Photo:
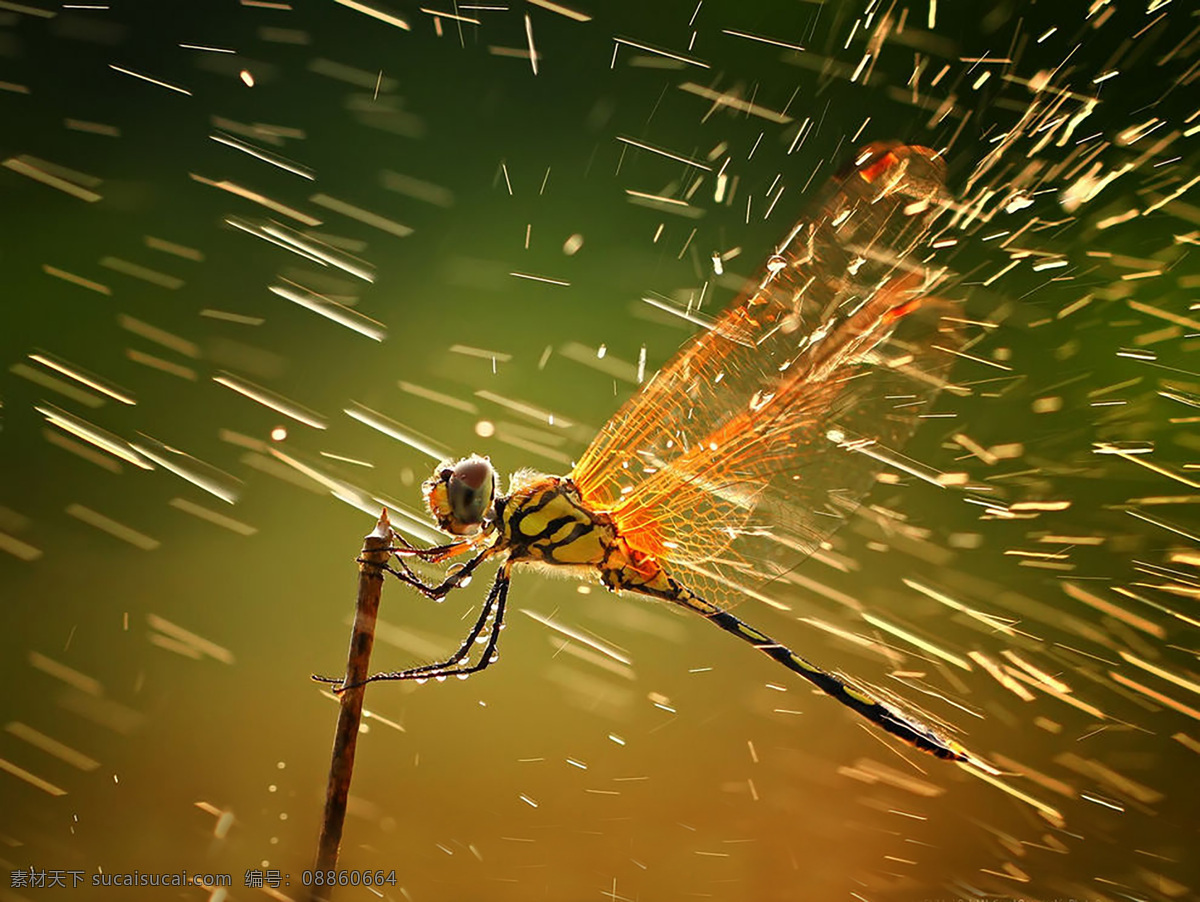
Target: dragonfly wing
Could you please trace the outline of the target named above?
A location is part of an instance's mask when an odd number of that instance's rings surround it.
[[[933,296],[942,275],[918,259],[928,253],[930,230],[945,204],[942,162],[924,148],[872,145],[827,192],[816,216],[799,224],[769,261],[756,290],[730,307],[712,327],[687,345],[608,423],[575,467],[572,477],[589,503],[610,511],[629,542],[661,558],[723,575],[770,576],[761,563],[769,547],[806,555],[834,531],[882,467],[879,457],[903,444],[946,381],[953,355],[963,341],[953,321],[954,306]]]

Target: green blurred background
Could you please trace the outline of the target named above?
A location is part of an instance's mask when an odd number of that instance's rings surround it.
[[[344,867],[397,872],[384,898],[422,900],[1178,899],[1195,896],[1195,622],[1194,411],[1200,378],[1190,373],[1197,209],[1186,194],[1134,222],[1098,229],[1104,219],[1163,200],[1192,180],[1197,15],[1184,4],[983,3],[590,2],[585,23],[530,3],[458,5],[458,19],[398,5],[411,32],[324,0],[284,4],[120,2],[92,9],[0,3],[0,160],[42,160],[94,178],[94,204],[0,168],[0,533],[0,673],[7,687],[0,716],[0,861],[8,868],[231,872],[231,899],[258,897],[241,882],[247,868],[281,868],[296,899],[314,848],[337,706],[307,676],[342,667],[355,591],[355,556],[374,519],[268,457],[271,429],[288,427],[278,450],[415,511],[432,458],[344,415],[357,401],[456,453],[486,452],[503,474],[525,465],[560,473],[627,396],[642,348],[651,373],[693,330],[639,300],[729,302],[855,145],[886,139],[946,148],[955,192],[1023,116],[1036,73],[1099,103],[1062,148],[1026,137],[992,174],[1000,188],[1030,160],[1071,161],[1010,212],[963,231],[948,292],[987,327],[956,375],[973,393],[943,400],[906,453],[943,471],[966,472],[979,491],[940,490],[909,478],[876,488],[863,514],[800,573],[828,591],[783,592],[787,613],[747,600],[738,614],[820,663],[889,687],[951,724],[1015,786],[1062,812],[1061,822],[954,767],[888,744],[841,709],[708,624],[642,601],[518,572],[498,666],[465,682],[371,687],[343,845]],[[387,584],[374,664],[399,669],[455,648],[487,586],[482,578],[437,606]],[[34,409],[47,401],[132,442],[146,434],[237,479],[235,507],[168,473],[88,460]],[[232,181],[324,221],[310,232],[370,263],[373,283],[313,263],[227,225],[227,218],[300,224],[192,178]],[[957,657],[1013,651],[1071,685],[1084,710],[1037,691],[1026,702],[973,662],[969,672],[883,632],[836,600],[840,593]],[[136,392],[137,405],[96,404],[29,379],[42,350]],[[378,344],[269,293],[281,276],[325,292],[389,328]],[[726,170],[737,190],[720,204],[709,173],[684,209],[633,204],[625,190],[684,197],[700,172],[617,140],[623,135]],[[296,424],[211,380],[228,370],[321,414],[327,430]],[[1024,229],[1022,243],[1068,264],[1049,271],[1022,264],[984,286],[1010,259],[991,234]],[[1095,163],[1097,176],[1134,166],[1079,210],[1063,210],[1061,193]],[[313,183],[209,139],[238,128],[236,138],[310,168]],[[634,663],[618,667],[522,612],[529,611],[620,648]],[[788,114],[786,124],[718,107],[679,86],[690,83]],[[317,191],[413,229],[403,238],[312,203]],[[1015,625],[1007,634],[912,590],[912,579]],[[142,549],[81,521],[78,505],[132,528],[155,543]],[[895,660],[799,621],[812,618],[892,645]],[[196,889],[76,890],[96,897],[209,897]],[[188,355],[129,330],[129,317],[193,343]],[[251,527],[238,533],[170,504],[180,498]],[[171,288],[113,270],[110,257],[179,279]],[[1159,470],[1096,451],[1096,442],[1121,442]],[[496,395],[556,413],[555,426],[500,405]],[[1156,117],[1164,122],[1151,136],[1122,144],[1121,132]],[[891,671],[920,672],[929,695],[888,679]],[[114,64],[188,89],[186,96],[111,69]],[[107,295],[52,276],[46,266],[108,286]],[[202,252],[195,260],[155,249],[146,236]],[[1177,701],[1173,709],[1111,676],[1114,672]],[[2,900],[71,892],[14,888],[4,882]],[[1011,512],[1006,505],[1065,501],[1065,510]],[[401,381],[458,399],[450,406],[402,389]],[[1067,582],[1112,607],[1102,611],[1067,594]],[[614,38],[673,50],[692,63],[641,50]],[[535,76],[527,53],[526,13],[540,62]],[[850,78],[866,51],[873,57],[869,80]],[[515,271],[569,282],[560,286],[512,277]],[[712,253],[727,254],[725,278],[714,277]],[[1177,678],[1130,665],[1122,650]],[[744,33],[807,47],[798,54]],[[970,454],[956,433],[996,454]],[[868,47],[888,15],[888,40]],[[913,66],[924,105],[911,103]]]

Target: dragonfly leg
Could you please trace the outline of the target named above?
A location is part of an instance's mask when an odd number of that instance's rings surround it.
[[[675,603],[703,616],[723,629],[753,646],[761,652],[807,680],[827,694],[884,730],[917,748],[945,760],[968,761],[970,757],[959,744],[904,714],[892,706],[873,698],[862,690],[808,661],[787,647],[704,599],[678,582],[659,567],[651,567],[642,560],[639,572],[623,578],[625,588]]]
[[[476,540],[466,541],[458,541],[444,545],[416,548],[401,535],[393,529],[391,532],[393,544],[385,550],[395,557],[400,569],[388,566],[384,567],[388,572],[427,595],[431,592],[438,593],[435,600],[440,600],[448,589],[456,587],[466,574],[461,571],[451,576],[458,578],[445,590],[426,583],[406,564],[405,557],[415,557],[427,563],[439,563],[470,550],[476,546]],[[362,558],[357,558],[359,564],[364,562]]]
[[[339,686],[334,691],[339,694],[349,689],[377,681],[420,680],[456,675],[463,676],[483,670],[497,659],[496,651],[502,626],[510,580],[511,565],[506,564],[499,572],[483,604],[479,617],[457,651],[443,661],[397,671],[374,674],[357,684],[343,686],[343,679],[316,675],[311,677],[315,681]],[[472,648],[486,630],[487,634],[484,651],[479,661],[473,663],[465,663]]]
[[[420,548],[413,546],[393,531],[394,540],[399,543],[394,545],[387,550],[398,557],[415,557],[430,563],[439,563],[471,549],[475,545],[475,541],[459,541],[443,545],[431,546]]]
[[[464,584],[480,564],[494,553],[493,548],[487,548],[456,571],[445,578],[440,584],[432,585],[421,579],[402,558],[397,558],[399,569],[388,566],[387,570],[403,582],[412,587],[429,599],[440,602],[450,592]]]

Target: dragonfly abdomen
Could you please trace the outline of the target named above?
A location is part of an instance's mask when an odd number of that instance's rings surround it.
[[[614,589],[626,589],[677,603],[699,614],[807,680],[825,693],[868,719],[884,730],[923,751],[945,760],[970,760],[961,746],[843,680],[808,661],[787,647],[698,595],[672,578],[654,558],[644,554],[638,561],[636,569],[629,560],[622,568],[602,571],[605,584]]]

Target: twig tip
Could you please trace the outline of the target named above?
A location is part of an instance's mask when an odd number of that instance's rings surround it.
[[[391,525],[388,516],[387,508],[383,508],[374,530],[368,537],[389,538],[391,531]]]

